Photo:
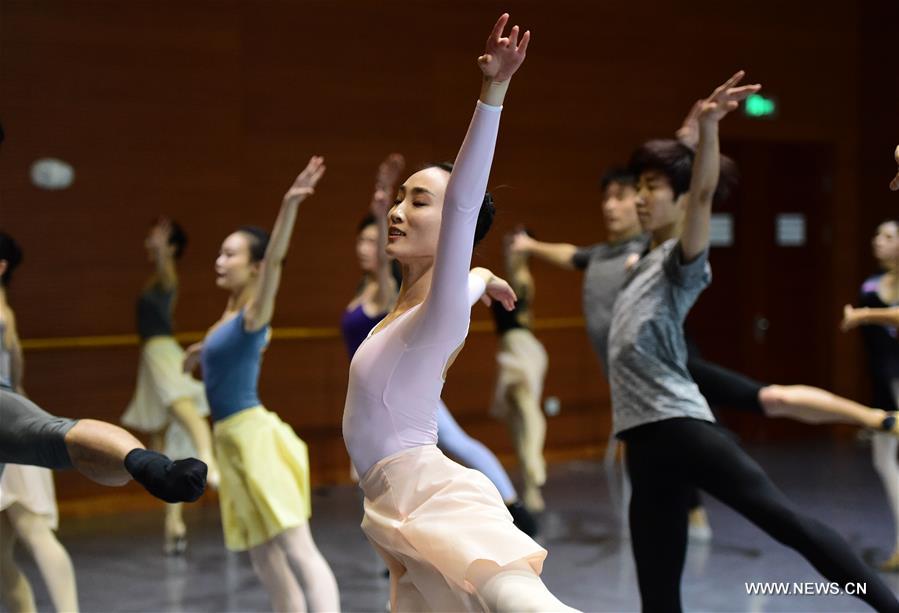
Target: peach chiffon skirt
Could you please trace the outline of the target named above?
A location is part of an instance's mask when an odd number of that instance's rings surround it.
[[[480,611],[484,609],[468,576],[471,565],[478,561],[489,561],[501,568],[515,562],[526,561],[539,576],[547,551],[513,525],[512,519],[494,485],[481,473],[464,467],[450,460],[433,444],[396,453],[381,460],[368,471],[359,484],[365,495],[362,529],[391,571],[391,611]]]

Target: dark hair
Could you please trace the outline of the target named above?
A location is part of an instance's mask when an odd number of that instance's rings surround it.
[[[257,226],[241,226],[237,231],[246,235],[248,239],[250,256],[251,262],[258,262],[264,259],[266,251],[270,238],[270,234],[265,230]]]
[[[637,177],[630,168],[614,167],[605,171],[601,177],[600,182],[600,188],[604,191],[613,183],[618,183],[624,186],[636,187]]]
[[[364,229],[372,225],[377,225],[377,219],[373,214],[369,213],[360,221],[357,227],[357,234],[361,233]]]
[[[20,246],[10,235],[0,231],[0,260],[5,260],[7,263],[7,267],[0,279],[0,283],[5,286],[9,284],[11,280],[13,272],[22,261],[23,257],[23,253]]]
[[[175,221],[170,221],[170,232],[168,240],[168,244],[175,247],[174,255],[175,259],[179,259],[183,253],[188,243],[188,239],[186,234],[182,227]]]
[[[659,139],[646,142],[632,154],[629,167],[634,176],[638,177],[643,173],[649,171],[659,172],[666,177],[671,185],[675,199],[689,191],[695,152],[681,142],[671,139]],[[737,171],[735,163],[728,157],[721,154],[719,178],[713,201],[717,203],[726,200],[737,182]]]
[[[495,206],[493,197],[488,190],[485,194],[480,207],[474,237],[474,245],[476,246],[488,233],[492,225],[495,215]],[[438,163],[428,163],[422,169],[434,167],[441,169],[449,173],[453,172],[453,163],[447,162],[440,162]]]

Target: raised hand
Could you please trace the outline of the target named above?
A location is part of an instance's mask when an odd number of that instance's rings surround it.
[[[499,301],[507,311],[512,311],[515,307],[517,297],[514,291],[507,281],[493,274],[492,274],[485,291],[482,300],[489,307],[493,300]]]
[[[387,212],[392,205],[395,187],[400,174],[405,166],[405,159],[401,154],[395,153],[391,153],[380,164],[376,181],[375,190],[372,198],[371,207],[372,212],[375,216],[380,218],[386,216]]]
[[[528,255],[536,241],[521,230],[511,235],[511,237],[507,244],[508,251],[514,254],[521,254]]]
[[[894,191],[899,191],[899,171],[897,171],[896,177],[891,181],[890,185],[890,189]],[[899,146],[897,146],[895,150],[894,156],[898,166],[899,164]]]
[[[314,188],[325,172],[324,158],[320,156],[312,156],[304,170],[297,176],[292,185],[285,194],[284,199],[284,204],[298,204],[310,195],[314,194]]]
[[[203,345],[202,341],[191,345],[185,350],[185,354],[182,366],[182,371],[186,374],[192,374],[200,362]]]
[[[519,41],[519,26],[513,26],[507,38],[502,35],[509,18],[509,13],[504,13],[498,20],[487,39],[484,54],[478,58],[478,63],[484,76],[491,81],[496,82],[508,81],[518,69],[524,60],[530,37],[530,31],[525,31]]]
[[[158,251],[164,250],[168,246],[171,235],[172,228],[170,220],[163,217],[158,220],[155,226],[151,229],[149,237],[149,242],[152,247]]]
[[[675,133],[677,140],[688,147],[695,150],[699,140],[699,134],[698,117],[704,100],[700,99],[694,103],[679,129]]]
[[[395,185],[399,178],[399,176],[405,166],[405,159],[400,153],[391,153],[383,160],[379,166],[376,185],[380,187],[391,187]]]
[[[757,84],[740,86],[736,85],[745,77],[745,72],[740,70],[724,83],[714,90],[710,96],[701,102],[697,118],[699,122],[718,122],[730,112],[736,109],[741,101],[761,89],[761,85]]]
[[[856,316],[856,309],[849,305],[844,305],[843,319],[840,326],[842,331],[845,332],[851,330],[859,325],[858,319]]]

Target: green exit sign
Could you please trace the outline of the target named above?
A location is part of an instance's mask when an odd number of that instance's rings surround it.
[[[746,100],[744,104],[744,111],[745,115],[755,118],[771,118],[775,116],[776,112],[776,104],[774,100],[759,94],[752,94]]]

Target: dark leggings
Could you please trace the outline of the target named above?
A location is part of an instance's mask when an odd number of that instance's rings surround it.
[[[719,409],[724,408],[763,414],[764,410],[759,399],[759,393],[766,385],[741,374],[718,365],[704,360],[691,349],[688,353],[687,367],[691,376],[698,386],[701,393],[712,408]]]
[[[627,466],[633,488],[629,512],[633,551],[644,612],[669,612],[681,611],[680,585],[687,544],[687,516],[690,492],[699,487],[741,514],[776,540],[800,553],[826,578],[841,585],[858,582],[867,583],[867,595],[859,596],[878,611],[899,611],[899,602],[874,571],[865,565],[838,534],[820,522],[800,513],[748,454],[717,424],[689,418],[678,418],[648,424],[625,432]]]
[[[696,346],[688,341],[688,356],[687,367],[700,392],[714,410],[726,409],[765,414],[759,398],[759,393],[766,385],[741,374],[705,360],[701,356]],[[690,495],[689,508],[694,509],[702,506],[699,492],[694,489]]]
[[[4,463],[34,465],[54,469],[73,468],[65,442],[65,435],[77,422],[71,419],[57,417],[49,414],[25,397],[0,387],[0,467]]]

